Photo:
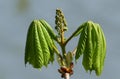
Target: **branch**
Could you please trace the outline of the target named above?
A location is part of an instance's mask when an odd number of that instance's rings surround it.
[[[70,79],[70,74],[69,73],[65,73],[65,75],[64,79]]]

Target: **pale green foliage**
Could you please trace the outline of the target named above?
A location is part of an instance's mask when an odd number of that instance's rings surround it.
[[[82,63],[86,71],[91,70],[89,71],[95,70],[97,76],[98,74],[98,77],[101,73],[103,69],[105,56],[106,54],[106,43],[104,34],[99,24],[95,23],[91,21],[89,21],[87,22],[82,25],[83,29],[80,36],[79,41],[77,48],[75,59],[78,60],[81,55],[83,54],[83,61]]]
[[[33,66],[35,68],[40,68],[43,66],[47,66],[49,63],[54,61],[54,53],[56,53],[58,62],[60,66],[65,66],[69,68],[70,68],[71,64],[72,62],[73,64],[73,58],[75,54],[75,58],[76,62],[80,57],[82,55],[83,55],[83,59],[82,63],[86,71],[90,71],[95,70],[97,76],[101,75],[101,74],[103,70],[104,63],[106,52],[106,42],[104,34],[100,25],[91,21],[88,21],[82,24],[68,39],[64,39],[64,31],[68,30],[66,29],[67,27],[66,22],[61,11],[58,8],[58,12],[56,16],[56,22],[55,20],[56,26],[55,30],[56,29],[58,33],[58,35],[56,35],[50,25],[44,20],[33,20],[29,27],[26,41],[25,54],[25,64],[27,64],[27,62]],[[80,35],[78,43],[76,52],[70,52],[66,53],[65,45],[74,37],[78,36],[79,35]],[[62,55],[57,48],[54,43],[54,40],[60,45],[62,50]],[[63,22],[60,18],[61,17],[64,19]],[[65,28],[62,27],[66,26],[65,27]]]
[[[73,56],[72,52],[68,52],[66,55],[65,62],[62,61],[64,60],[59,53],[59,51],[57,50],[53,40],[56,40],[57,42],[57,37],[50,25],[44,20],[43,19],[41,20],[35,20],[31,23],[29,28],[28,31],[26,43],[25,52],[25,65],[28,61],[34,68],[41,68],[43,66],[47,66],[49,63],[54,61],[54,51],[58,52],[57,53],[57,55],[58,63],[61,65],[65,65],[65,63],[67,67],[69,67],[71,62],[72,62],[74,56]],[[82,63],[86,71],[90,71],[95,70],[96,74],[97,75],[99,76],[102,72],[104,64],[104,61],[106,53],[106,42],[104,34],[99,24],[95,23],[91,21],[90,21],[83,23],[75,32],[72,36],[74,37],[80,35],[79,41],[78,43],[77,50],[75,56],[75,58],[76,62],[83,53],[83,59]]]
[[[36,20],[34,20],[30,25],[27,36],[26,44],[25,53],[25,65],[28,61],[34,68],[41,68],[42,66],[46,66],[50,63],[48,62],[53,62],[54,60],[54,51],[52,47],[54,46],[54,43],[51,36],[48,31],[49,30],[45,28],[48,26],[42,25],[44,24],[40,22],[42,21]],[[49,29],[50,27],[50,26],[48,27]]]

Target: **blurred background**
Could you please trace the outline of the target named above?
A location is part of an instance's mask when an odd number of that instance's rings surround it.
[[[120,77],[120,73],[119,75],[120,69],[120,51],[119,53],[120,47],[120,35],[119,37],[120,29],[120,0],[93,0],[87,1],[89,0],[0,0],[0,79],[61,79],[60,75],[57,70],[59,66],[55,60],[54,65],[50,64],[47,68],[43,67],[41,70],[33,69],[31,65],[27,65],[27,67],[25,67],[24,62],[24,53],[26,38],[27,31],[30,24],[32,20],[37,19],[42,19],[44,18],[54,29],[55,23],[54,24],[55,17],[55,12],[56,8],[62,8],[63,11],[68,23],[68,27],[69,29],[67,33],[66,32],[66,37],[67,37],[72,34],[72,32],[76,30],[76,28],[84,22],[91,20],[100,24],[102,27],[104,31],[106,37],[107,43],[107,55],[106,57],[104,69],[102,75],[98,78],[93,71],[91,74],[85,72],[81,63],[82,57],[74,67],[74,75],[71,76],[71,79],[119,79]],[[69,42],[72,42],[68,44],[67,51],[71,51],[77,44],[78,38],[75,38]]]

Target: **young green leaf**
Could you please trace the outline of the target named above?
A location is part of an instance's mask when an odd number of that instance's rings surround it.
[[[71,62],[72,64],[73,56],[71,52],[68,52],[66,56],[67,63],[67,67],[70,67]]]
[[[75,58],[77,61],[81,55],[85,52],[86,43],[87,35],[87,28],[86,23],[82,25],[85,25],[81,33],[78,44],[76,53]]]
[[[39,39],[37,27],[38,27],[38,23],[34,20],[30,25],[27,36],[26,44],[25,53],[25,64],[28,62],[33,65],[34,68],[41,68],[42,67],[44,63],[44,59],[42,50],[41,45]]]
[[[95,24],[96,28],[95,26],[94,29],[96,33],[96,48],[93,59],[93,67],[96,72],[96,76],[97,74],[99,76],[102,72],[104,64],[104,61],[106,53],[106,44],[104,34],[99,24]]]
[[[88,21],[87,25],[86,23],[87,29],[87,36],[86,43],[85,52],[82,54],[84,54],[83,57],[83,62],[82,63],[86,71],[93,69],[92,68],[92,59],[93,55],[94,51],[93,53],[92,41],[92,37],[91,33],[92,27],[90,21]]]
[[[43,23],[42,24],[46,29],[52,39],[57,40],[57,37],[50,25],[43,19],[39,20],[41,22],[39,23]]]
[[[104,61],[106,53],[106,42],[104,34],[99,24],[95,23],[91,21],[87,21],[89,22],[86,22],[84,27],[81,33],[81,34],[78,45],[76,53],[76,60],[81,56],[79,55],[83,54],[83,61],[82,63],[86,71],[91,70],[89,71],[95,70],[96,74],[97,75],[99,76],[102,72],[104,64]],[[88,28],[85,30],[84,31],[84,28]],[[86,31],[86,36],[84,32],[85,31]],[[86,38],[84,37],[85,35],[86,37]],[[83,37],[82,35],[83,33]]]
[[[40,25],[43,27],[41,28],[43,31],[44,36],[49,48],[50,54],[50,61],[53,62],[54,60],[54,53],[53,46],[55,46],[55,45],[48,32],[44,26],[45,25]]]
[[[44,32],[45,28],[44,30],[42,25],[38,20],[38,33],[39,39],[41,46],[44,59],[44,65],[47,66],[49,61],[50,55],[49,47],[48,46],[47,42],[45,38],[46,38]]]
[[[55,46],[53,41],[49,34],[49,33],[43,24],[38,20],[34,20],[31,24],[29,28],[26,42],[25,53],[25,64],[28,62],[33,65],[34,68],[41,68],[43,65],[46,66],[50,63],[48,62],[53,62],[54,60],[54,51],[52,47],[53,45]]]

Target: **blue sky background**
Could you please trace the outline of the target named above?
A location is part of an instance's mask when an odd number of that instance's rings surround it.
[[[67,33],[66,32],[66,37],[70,35],[76,28],[84,22],[91,20],[100,24],[102,27],[104,31],[106,37],[107,43],[107,54],[105,62],[105,66],[102,75],[98,78],[93,71],[91,75],[88,73],[86,73],[81,64],[81,58],[79,61],[75,66],[74,69],[74,75],[71,76],[71,79],[119,79],[120,77],[120,51],[119,53],[120,47],[120,41],[119,43],[120,37],[120,1],[118,0],[89,0],[91,1],[85,0],[28,0],[29,4],[29,5],[28,9],[23,12],[19,12],[17,4],[18,4],[19,0],[0,0],[0,79],[61,79],[60,74],[56,70],[60,67],[59,66],[56,61],[55,61],[53,65],[49,64],[48,68],[43,67],[41,70],[34,69],[31,65],[27,65],[27,67],[25,67],[24,62],[24,53],[26,38],[27,31],[30,24],[32,20],[37,19],[42,19],[44,18],[54,29],[55,23],[54,25],[55,16],[55,12],[56,8],[62,8],[62,9],[67,20],[69,29]],[[72,42],[68,44],[67,51],[71,51],[77,44],[78,40],[78,38],[76,38],[70,41]]]

